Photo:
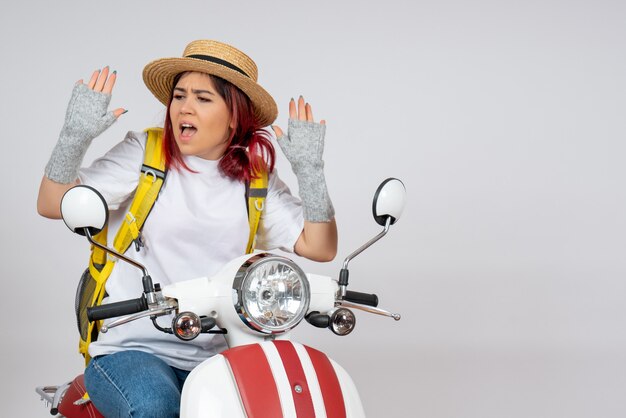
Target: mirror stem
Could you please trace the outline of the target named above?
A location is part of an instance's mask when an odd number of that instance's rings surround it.
[[[345,258],[342,269],[340,273],[340,278],[339,282],[340,288],[340,295],[342,299],[345,297],[347,289],[348,281],[348,265],[350,261],[366,249],[373,245],[373,244],[386,235],[390,228],[391,223],[392,219],[391,216],[387,216],[384,227],[383,231],[381,232],[362,246],[352,253]]]
[[[152,280],[151,279],[146,268],[143,265],[120,253],[101,244],[94,240],[88,228],[84,228],[85,234],[91,244],[101,249],[107,253],[125,261],[141,270],[143,274],[143,279],[144,291],[146,294],[150,294],[154,292]]]

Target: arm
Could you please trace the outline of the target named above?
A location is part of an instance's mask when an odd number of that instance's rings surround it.
[[[299,184],[299,193],[303,203],[304,227],[294,247],[295,252],[299,255],[315,261],[332,261],[337,254],[337,229],[334,217],[334,209],[327,190],[323,168],[324,164],[322,158],[324,144],[325,126],[324,119],[318,124],[314,122],[311,106],[300,95],[297,112],[295,100],[290,100],[289,111],[290,116],[288,134],[284,135],[280,127],[273,126],[279,144],[285,155],[290,162]]]
[[[40,185],[37,203],[37,210],[40,216],[52,219],[61,219],[60,204],[62,198],[66,191],[75,185],[80,184],[78,180],[68,184],[64,184],[53,181],[44,175]]]
[[[45,169],[45,173],[41,181],[37,203],[37,210],[40,215],[53,219],[61,219],[60,202],[65,192],[78,183],[78,171],[88,147],[93,139],[110,126],[125,110],[120,108],[114,111],[106,112],[116,78],[115,72],[109,76],[109,70],[106,66],[102,71],[97,70],[93,74],[88,84],[83,84],[82,80],[78,81],[75,86],[67,109],[65,122],[56,145]]]
[[[299,255],[315,261],[323,262],[332,261],[335,257],[337,252],[338,236],[336,223],[334,219],[329,222],[313,222],[305,221],[303,230],[295,244],[295,252]]]

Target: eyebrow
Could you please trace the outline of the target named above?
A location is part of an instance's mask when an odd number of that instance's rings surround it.
[[[215,93],[211,91],[207,90],[193,89],[190,91],[194,94],[203,94],[203,93],[211,95],[215,95]],[[177,91],[184,93],[188,92],[186,91],[188,90],[179,87],[175,87],[174,90]]]

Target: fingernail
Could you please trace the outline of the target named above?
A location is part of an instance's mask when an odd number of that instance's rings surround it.
[[[121,113],[124,114],[128,112],[127,108],[126,110],[125,110]]]
[[[113,74],[117,74],[117,71],[115,70],[111,73]]]
[[[295,101],[293,97],[292,96],[291,101]]]

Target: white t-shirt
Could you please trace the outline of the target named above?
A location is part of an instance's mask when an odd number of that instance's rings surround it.
[[[154,283],[160,283],[162,287],[174,282],[212,275],[230,260],[245,253],[249,230],[244,184],[223,176],[219,171],[218,162],[188,155],[184,161],[196,174],[183,169],[171,169],[142,231],[145,246],[137,253],[132,243],[126,254],[146,267]],[[149,318],[143,318],[99,334],[98,340],[90,344],[89,352],[91,356],[108,354],[127,349],[134,349],[153,353],[173,367],[190,370],[205,359],[227,348],[222,335],[202,335],[189,342],[183,342],[174,336],[157,330]],[[109,247],[127,211],[137,184],[142,164],[147,134],[143,132],[129,132],[124,140],[87,168],[80,169],[80,183],[94,187],[103,195],[109,206]],[[266,250],[279,248],[291,252],[303,228],[301,201],[292,195],[274,171],[269,177],[268,192],[258,231],[256,248]],[[125,262],[118,260],[106,284],[108,296],[104,303],[136,298],[142,294],[141,271]],[[171,326],[171,316],[160,317],[158,323],[165,328]]]

